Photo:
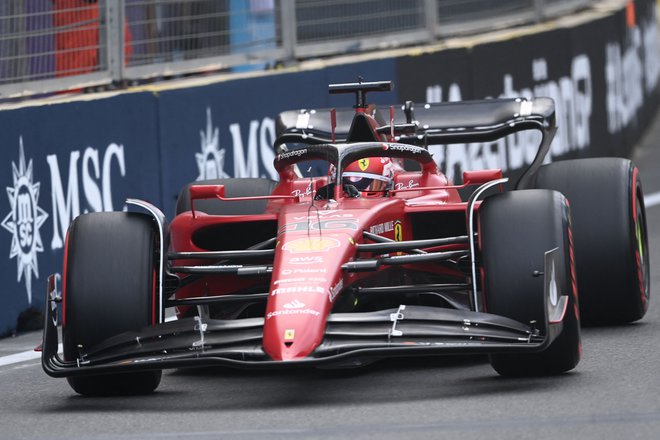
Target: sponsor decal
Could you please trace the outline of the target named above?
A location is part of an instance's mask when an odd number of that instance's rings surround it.
[[[387,232],[390,232],[394,230],[394,221],[390,221],[378,224],[377,224],[370,227],[370,233],[374,234],[381,235]]]
[[[329,231],[349,230],[358,231],[358,220],[354,218],[350,218],[325,220],[314,220],[310,218],[310,220],[291,223],[286,224],[279,229],[278,234],[289,232],[324,230]]]
[[[306,237],[293,240],[284,244],[283,249],[291,253],[327,252],[331,249],[341,246],[339,240],[329,237]]]
[[[306,305],[297,299],[283,305],[284,308],[287,309],[297,309],[304,308]]]
[[[312,183],[309,183],[304,191],[297,189],[293,190],[291,193],[292,196],[297,197],[302,197],[311,196],[313,193]]]
[[[283,160],[288,159],[294,157],[299,157],[304,155],[307,154],[308,150],[306,149],[300,149],[296,150],[293,150],[288,152],[282,153],[278,155],[278,160]]]
[[[396,183],[395,185],[395,189],[398,190],[407,189],[411,189],[420,186],[420,184],[412,179],[411,179],[406,183]]]
[[[311,257],[293,257],[288,260],[289,265],[290,264],[298,265],[317,264],[325,262],[321,256],[313,256]]]
[[[388,150],[404,152],[410,152],[414,154],[420,154],[425,150],[422,148],[410,145],[400,144],[383,144],[383,150]]]
[[[402,225],[401,221],[396,221],[394,225],[394,237],[395,241],[403,241],[403,238]]]
[[[274,296],[282,294],[293,294],[291,293],[300,294],[312,293],[315,294],[321,294],[325,293],[325,288],[318,286],[292,286],[288,287],[281,287],[277,288],[272,291],[271,295]]]
[[[295,330],[293,329],[286,329],[284,333],[284,340],[287,341],[293,340],[295,337]]]
[[[6,188],[10,206],[10,211],[0,225],[12,235],[10,258],[17,258],[17,283],[24,279],[29,304],[32,304],[32,277],[39,278],[37,253],[42,253],[44,249],[40,232],[40,228],[49,216],[38,204],[39,198],[40,182],[33,182],[33,163],[31,158],[26,165],[22,136],[19,140],[19,164],[12,162],[13,180],[13,186]]]
[[[351,213],[342,213],[336,210],[317,210],[319,211],[314,211],[314,213],[310,215],[300,216],[294,216],[293,219],[298,221],[299,220],[315,220],[320,217],[324,219],[324,220],[329,219],[336,219],[343,218],[341,219],[350,218],[354,218],[354,215]]]
[[[286,310],[276,311],[267,313],[266,318],[267,320],[277,316],[288,315],[308,315],[319,316],[320,312],[310,309],[288,309]]]
[[[277,280],[273,283],[275,285],[291,283],[310,282],[317,282],[321,283],[326,282],[326,278],[314,277],[303,277],[299,278],[293,278]]]
[[[358,161],[358,165],[361,171],[365,171],[369,168],[370,162],[371,161],[367,158],[363,158]]]
[[[283,269],[281,272],[282,275],[295,275],[314,274],[318,274],[323,273],[324,275],[327,271],[327,269],[323,268],[305,268],[303,269]]]
[[[343,279],[340,279],[337,284],[330,289],[330,294],[329,298],[330,302],[334,302],[335,298],[340,293],[343,288],[344,284]]]
[[[306,282],[306,278],[291,278],[289,279],[276,280],[273,284],[276,285],[288,283]]]
[[[403,241],[403,233],[402,222],[398,220],[396,220],[394,226],[394,240],[398,242]],[[406,254],[403,252],[397,252],[393,254],[394,257],[398,256],[402,256]]]

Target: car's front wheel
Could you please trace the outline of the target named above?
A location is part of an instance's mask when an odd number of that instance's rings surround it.
[[[156,304],[157,262],[155,248],[157,237],[153,220],[144,214],[117,212],[83,214],[75,219],[69,229],[65,254],[63,297],[63,349],[66,362],[84,360],[84,356],[105,340],[115,335],[129,331],[137,331],[156,322]],[[121,395],[149,393],[156,389],[161,380],[161,370],[118,374],[68,377],[68,382],[77,393],[84,395]]]
[[[567,295],[567,305],[561,323],[548,325],[561,326],[561,332],[544,351],[537,353],[490,355],[491,364],[498,373],[505,376],[517,376],[557,374],[573,369],[578,363],[581,355],[579,313],[573,260],[570,211],[564,196],[558,192],[545,190],[524,190],[495,195],[485,199],[479,210],[479,236],[483,269],[483,290],[487,312],[507,317],[543,329],[542,323],[546,320],[545,277],[549,277],[559,295]],[[545,253],[554,250],[554,273],[544,275],[545,263]]]

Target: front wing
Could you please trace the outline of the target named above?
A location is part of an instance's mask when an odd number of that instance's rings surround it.
[[[228,320],[203,319],[199,317],[181,319],[114,336],[73,360],[64,361],[58,354],[57,304],[59,300],[53,275],[49,278],[42,360],[42,366],[46,373],[54,377],[119,373],[133,371],[208,366],[224,366],[242,368],[278,368],[312,366],[338,367],[357,366],[385,357],[461,354],[522,353],[544,351],[561,332],[563,322],[547,317],[540,329],[497,315],[461,310],[422,306],[401,306],[397,309],[360,313],[333,313],[328,316],[324,340],[311,355],[303,359],[288,361],[273,361],[261,348],[264,318]]]

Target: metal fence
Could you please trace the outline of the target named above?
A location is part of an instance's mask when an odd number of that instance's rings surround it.
[[[143,81],[210,71],[264,69],[306,58],[373,50],[429,42],[455,35],[543,20],[589,6],[593,0],[238,0],[0,0],[0,99],[73,89]]]

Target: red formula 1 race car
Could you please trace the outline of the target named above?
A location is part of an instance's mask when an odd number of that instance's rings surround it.
[[[580,319],[594,323],[630,322],[643,317],[649,300],[649,258],[642,190],[636,167],[624,159],[585,159],[542,165],[556,130],[554,102],[547,98],[490,100],[414,106],[410,103],[380,113],[366,102],[366,93],[391,89],[389,81],[330,85],[330,92],[356,94],[354,109],[283,112],[279,118],[275,165],[280,182],[263,179],[223,179],[191,183],[181,191],[175,218],[169,223],[158,209],[143,201],[128,200],[137,212],[92,213],[79,216],[71,225],[67,239],[61,296],[54,276],[50,276],[42,364],[49,376],[67,377],[75,392],[91,395],[152,392],[159,384],[162,369],[217,365],[245,368],[319,367],[340,368],[359,366],[385,357],[487,353],[496,372],[508,376],[554,374],[573,369],[580,359]],[[427,145],[488,141],[523,130],[538,130],[543,136],[536,158],[510,191],[500,192],[506,180],[500,170],[465,171],[462,185],[452,185],[436,166]],[[57,304],[62,303],[63,359],[57,354]],[[465,187],[474,189],[466,200],[460,197]]]

